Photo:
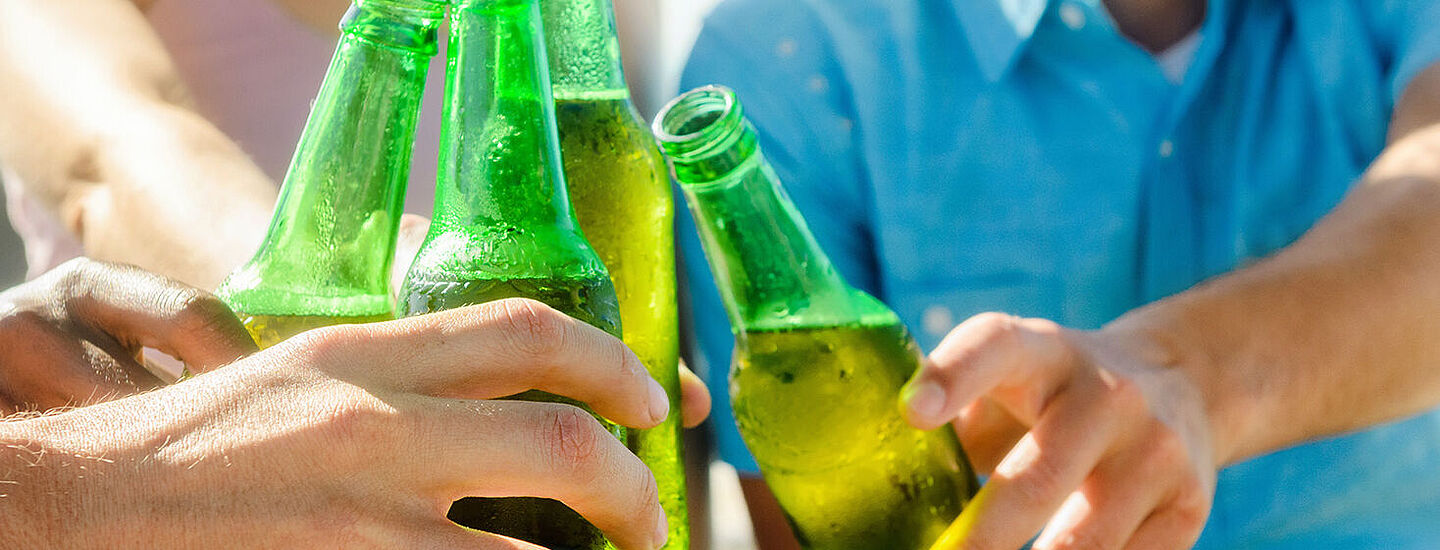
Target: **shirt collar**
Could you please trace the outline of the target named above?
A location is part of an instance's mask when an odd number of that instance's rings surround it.
[[[951,0],[952,4],[983,74],[991,82],[998,81],[1005,74],[1024,45],[1032,36],[1048,5],[1050,0]]]
[[[950,0],[961,23],[972,51],[985,78],[992,83],[1004,77],[1025,45],[1030,41],[1051,0]],[[1223,23],[1233,2],[1227,0],[1209,0],[1206,19],[1200,28],[1202,43],[1196,64],[1208,67],[1208,57],[1218,52],[1223,37]],[[1102,0],[1071,0],[1103,11]]]

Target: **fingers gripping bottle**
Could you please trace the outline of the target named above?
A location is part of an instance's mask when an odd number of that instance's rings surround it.
[[[621,336],[620,310],[609,274],[575,222],[562,169],[541,31],[540,14],[535,0],[457,0],[450,10],[450,43],[435,206],[431,227],[404,281],[399,302],[404,315],[414,315],[513,297],[533,298],[614,335]],[[593,550],[611,547],[600,532],[575,512],[554,499],[518,498],[465,498],[452,505],[449,518],[468,527],[509,536],[556,550]],[[532,390],[513,397],[519,399],[563,402],[583,407],[579,402]],[[624,440],[624,431],[607,421],[607,428]]]
[[[268,347],[302,331],[328,325],[393,319],[389,275],[408,174],[415,129],[429,61],[437,51],[436,32],[443,15],[444,2],[427,0],[356,0],[340,24],[342,35],[284,180],[266,239],[251,260],[229,275],[216,292],[238,313],[247,329],[261,347]]]
[[[757,146],[756,136],[730,89],[707,86],[684,94],[665,107],[653,126],[691,209],[737,341],[731,380],[732,405],[740,431],[804,548],[832,550],[922,550],[935,541],[979,487],[952,430],[948,427],[926,432],[911,428],[902,418],[898,400],[902,386],[922,362],[921,351],[894,313],[879,301],[847,284],[823,253]]]
[[[616,289],[624,328],[624,339],[671,398],[671,411],[679,411],[678,333],[673,219],[673,197],[664,162],[649,129],[632,103],[623,76],[611,0],[540,0],[561,151],[571,201],[584,233],[606,265]],[[654,429],[628,431],[630,447],[653,471],[669,524],[668,550],[689,548],[684,462],[681,453],[681,417],[676,413]]]

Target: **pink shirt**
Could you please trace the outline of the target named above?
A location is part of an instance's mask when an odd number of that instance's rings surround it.
[[[232,139],[278,184],[282,178],[334,50],[336,36],[320,33],[296,21],[268,0],[159,0],[146,15],[171,54],[178,71],[192,93],[200,113]],[[82,248],[52,214],[22,192],[18,176],[7,169],[3,174],[10,220],[25,242],[30,278],[80,254]],[[443,71],[443,51],[432,63],[413,158],[405,211],[429,216],[433,203]]]

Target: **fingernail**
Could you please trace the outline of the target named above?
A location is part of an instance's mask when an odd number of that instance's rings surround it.
[[[649,382],[649,389],[650,413],[653,422],[658,423],[662,421],[668,416],[669,410],[669,399],[667,394],[661,386],[652,378]]]
[[[944,401],[945,397],[944,393],[940,386],[934,382],[926,381],[908,388],[906,401],[911,423],[930,423],[939,422],[943,423],[940,418],[943,414]]]
[[[669,532],[667,515],[662,508],[659,512],[658,521],[653,537],[654,543],[652,547],[658,549],[664,547],[668,539]]]

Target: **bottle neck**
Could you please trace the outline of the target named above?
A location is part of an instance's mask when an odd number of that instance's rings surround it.
[[[628,98],[629,94],[624,79],[614,14],[611,0],[539,0],[543,15],[550,75],[555,97],[559,99],[590,99],[598,97],[606,99]]]
[[[262,305],[234,304],[255,309],[302,307],[284,296],[333,296],[341,294],[388,294],[390,264],[407,180],[416,123],[429,59],[436,50],[435,38],[444,5],[420,0],[359,0],[342,21],[342,35],[287,172],[265,242],[253,260],[226,282],[226,288],[258,291],[284,287],[284,293],[266,294]],[[293,313],[288,311],[249,311],[253,313]]]
[[[804,326],[826,326],[858,322],[871,315],[893,315],[876,301],[849,286],[826,257],[756,144],[756,136],[730,89],[707,87],[683,95],[664,108],[654,123],[654,132],[669,157],[674,174],[687,199],[725,306],[736,331]]]
[[[578,234],[567,194],[558,143],[553,103],[543,47],[538,7],[533,0],[474,0],[457,2],[451,13],[450,71],[447,78],[435,217],[439,228],[456,231],[488,233],[497,230],[550,228]]]

